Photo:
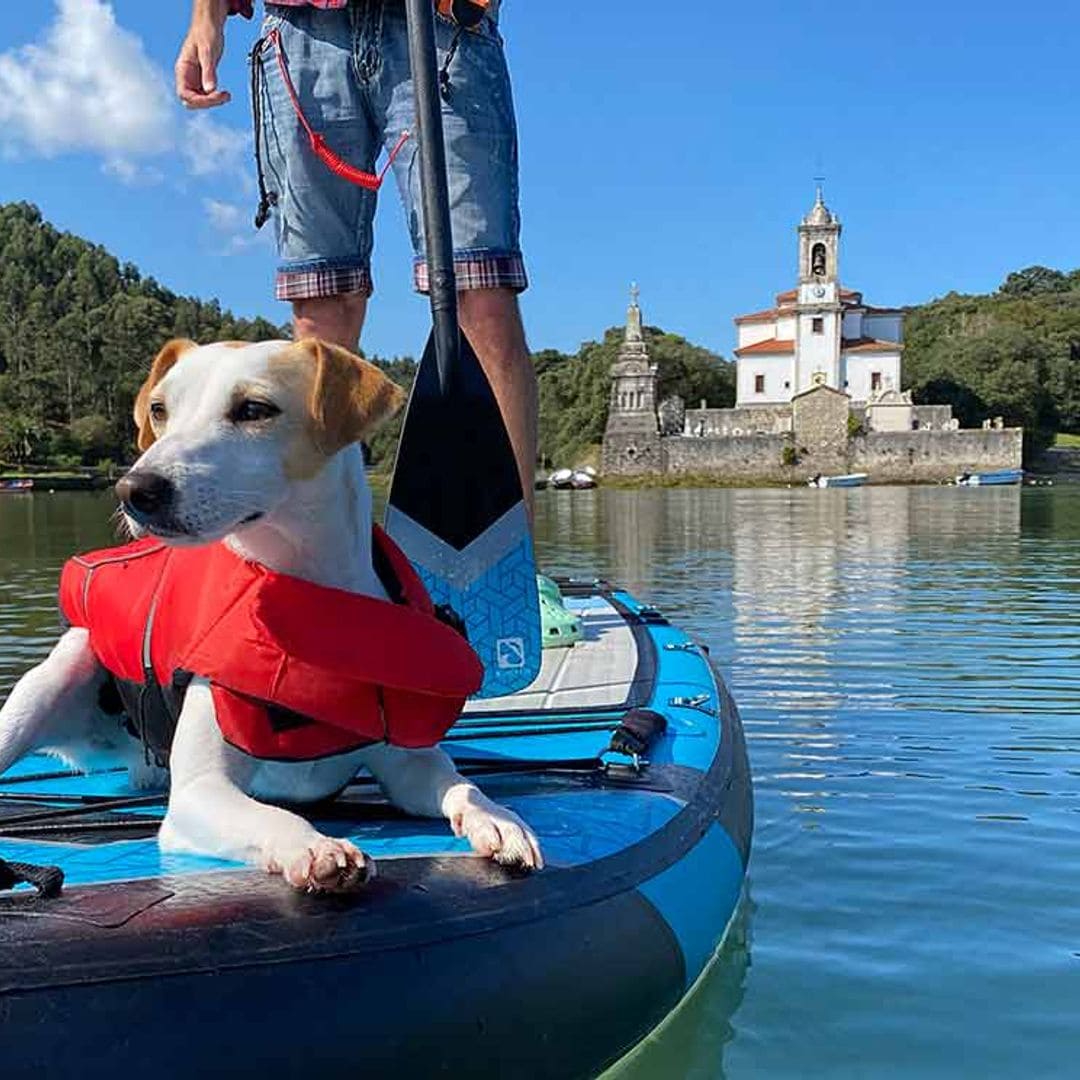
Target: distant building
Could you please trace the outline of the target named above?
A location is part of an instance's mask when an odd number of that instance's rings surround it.
[[[655,396],[657,368],[650,360],[643,334],[637,286],[632,285],[623,343],[611,370],[611,385],[608,416],[604,439],[601,464],[604,472],[628,475],[663,471],[663,464],[660,455],[660,433]]]
[[[866,305],[860,292],[841,287],[839,275],[839,243],[842,227],[837,217],[824,203],[820,186],[813,206],[798,227],[799,247],[798,287],[776,295],[775,307],[736,317],[737,407],[786,404],[797,394],[821,384],[847,393],[856,405],[868,402],[875,394],[900,388],[903,323],[902,309]]]
[[[694,407],[676,397],[656,402],[657,365],[651,362],[643,332],[637,287],[632,287],[623,344],[611,369],[609,408],[601,460],[606,475],[691,475],[738,483],[799,483],[816,474],[866,472],[872,482],[933,482],[984,469],[1013,468],[1021,463],[1022,430],[991,426],[978,431],[961,431],[949,405],[914,404],[910,391],[900,391],[903,311],[866,305],[860,293],[840,288],[838,273],[840,223],[824,203],[819,189],[814,206],[799,227],[799,287],[778,295],[776,308],[737,318],[737,405],[733,408]]]

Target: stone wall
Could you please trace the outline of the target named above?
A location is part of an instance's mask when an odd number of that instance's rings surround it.
[[[790,404],[769,406],[755,406],[721,409],[687,409],[685,416],[684,431],[686,435],[698,437],[726,437],[744,435],[781,435],[791,431],[792,413]]]
[[[1022,459],[1022,429],[942,430],[952,417],[949,406],[907,406],[920,422],[917,430],[871,431],[850,439],[848,432],[849,415],[864,420],[867,412],[851,409],[848,396],[823,385],[796,396],[790,405],[687,410],[685,430],[692,434],[660,436],[654,411],[637,409],[611,413],[603,445],[602,468],[607,475],[701,475],[732,483],[801,483],[818,474],[868,473],[870,483],[910,483],[946,481],[961,473],[1019,467]]]
[[[872,483],[930,482],[951,479],[960,473],[1020,467],[1022,458],[1022,429],[945,431],[875,432],[851,440],[848,457],[849,472],[868,472]]]
[[[608,475],[632,476],[664,472],[666,467],[661,446],[669,440],[661,438],[657,432],[612,431],[608,429],[603,441],[601,459],[601,472]]]
[[[951,405],[915,405],[913,419],[917,429],[939,431],[952,430],[951,425],[953,419]]]
[[[662,440],[663,454],[667,474],[688,474],[714,475],[727,481],[753,483],[774,483],[790,482],[795,474],[792,468],[783,466],[784,449],[790,446],[790,438],[782,435],[748,435],[736,437],[671,437]]]
[[[956,430],[952,425],[952,405],[914,405],[903,402],[870,403],[859,418],[867,430],[877,432],[897,432],[913,430],[930,430],[937,431]]]
[[[846,459],[848,444],[849,399],[847,395],[822,385],[795,396],[792,403],[794,445],[801,460],[813,462],[813,471],[809,474],[846,472]]]

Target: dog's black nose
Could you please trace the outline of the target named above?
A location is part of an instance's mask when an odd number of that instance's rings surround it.
[[[172,504],[175,492],[172,482],[162,475],[150,472],[131,471],[118,481],[115,487],[116,494],[121,503],[141,515],[151,516],[165,510]]]

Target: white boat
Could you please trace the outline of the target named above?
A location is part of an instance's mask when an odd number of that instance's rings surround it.
[[[571,486],[575,489],[588,489],[595,488],[597,485],[595,470],[586,469],[574,470],[571,479]]]
[[[853,473],[831,476],[817,475],[808,481],[808,486],[818,488],[849,487],[863,486],[868,478],[868,473]]]
[[[557,489],[568,489],[572,486],[573,470],[568,468],[564,468],[557,470],[550,475],[549,480],[550,486]]]

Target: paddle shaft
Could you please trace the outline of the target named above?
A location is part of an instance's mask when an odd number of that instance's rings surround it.
[[[434,6],[431,0],[406,0],[410,63],[413,81],[421,182],[421,194],[433,329],[440,389],[446,395],[458,355],[459,331],[447,172],[435,43]]]

